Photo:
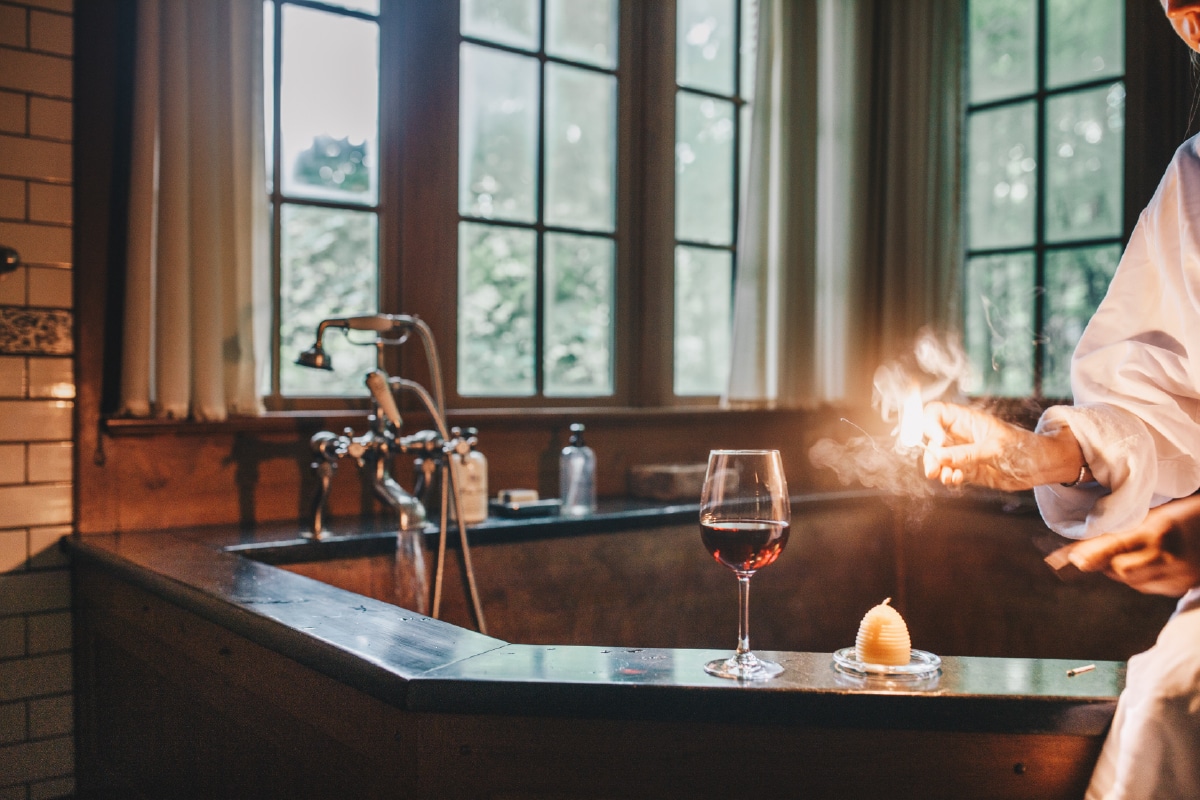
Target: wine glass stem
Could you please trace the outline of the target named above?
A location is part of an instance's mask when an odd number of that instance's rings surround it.
[[[749,575],[738,575],[739,602],[738,635],[737,653],[740,657],[750,652],[749,641]]]

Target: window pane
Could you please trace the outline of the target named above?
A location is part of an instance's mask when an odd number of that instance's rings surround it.
[[[1049,88],[1119,75],[1124,71],[1124,0],[1049,0],[1047,27],[1047,84]]]
[[[1125,92],[1122,84],[1109,87],[1057,96],[1047,101],[1047,170],[1046,237],[1050,241],[1120,235],[1122,231],[1122,214],[1124,106]]]
[[[967,353],[977,385],[965,387],[974,393],[1003,396],[1024,396],[1033,392],[1034,306],[1034,259],[1032,254],[1010,255],[970,258],[967,265],[965,329]]]
[[[459,224],[458,353],[457,365],[459,393],[463,395],[492,396],[527,396],[535,393],[534,313],[535,295],[535,232],[527,230],[465,222]]]
[[[1046,254],[1046,282],[1043,378],[1043,395],[1058,398],[1070,398],[1070,359],[1084,328],[1106,293],[1121,256],[1121,248],[1118,244],[1100,247],[1055,251]]]
[[[463,35],[533,51],[538,50],[540,37],[539,0],[462,0],[460,24]]]
[[[679,91],[677,95],[676,122],[676,237],[682,240],[731,245],[733,239],[734,103]]]
[[[679,396],[720,395],[725,392],[728,376],[732,318],[732,254],[727,251],[682,246],[676,247],[675,294],[674,393]]]
[[[735,91],[735,0],[677,0],[677,81],[679,85],[730,95]]]
[[[461,50],[460,105],[460,212],[465,215],[533,223],[535,217],[538,116],[538,62],[535,58],[516,55],[470,44],[463,44]]]
[[[296,356],[313,345],[318,324],[325,318],[370,314],[378,311],[377,217],[374,213],[328,209],[284,204],[281,215],[280,350],[279,354],[281,389],[283,395],[366,395],[364,376],[375,364],[375,347],[350,345],[350,339],[340,331],[329,331],[323,343],[334,367],[334,373],[295,365]],[[351,333],[355,341],[371,342],[372,334]]]
[[[375,203],[378,191],[378,91],[379,29],[376,23],[287,4],[282,13],[281,121],[282,191],[289,195]]]
[[[549,396],[599,396],[613,394],[613,329],[614,241],[603,237],[547,233],[545,239],[545,394]]]
[[[547,20],[547,32],[546,51],[549,55],[590,64],[605,68],[614,68],[617,64],[617,50],[618,13],[617,0],[590,0],[586,3],[580,3],[576,0],[548,0],[546,8]]]
[[[546,191],[545,223],[609,232],[614,230],[615,196],[616,79],[611,76],[571,67],[548,64],[546,70]]]
[[[1010,96],[1034,92],[1036,85],[1037,3],[1033,0],[969,0],[969,99],[973,104]]]
[[[971,114],[968,125],[968,194],[969,248],[974,249],[1030,245],[1034,239],[1036,152],[1035,147],[1034,106],[1031,102]]]

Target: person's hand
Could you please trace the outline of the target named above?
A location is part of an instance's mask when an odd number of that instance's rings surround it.
[[[1124,531],[1106,534],[1072,545],[1067,558],[1083,572],[1100,572],[1143,593],[1180,596],[1200,583],[1200,496],[1190,496],[1152,509],[1140,525]]]
[[[923,460],[923,466],[927,478],[941,481],[946,486],[955,487],[970,483],[1007,491],[1019,491],[1049,481],[1045,479],[1045,465],[1053,460],[1053,439],[1013,425],[984,412],[959,405],[933,402],[924,407],[924,433],[928,440]],[[1066,471],[1078,476],[1080,461]]]

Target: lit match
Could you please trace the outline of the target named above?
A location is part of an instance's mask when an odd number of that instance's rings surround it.
[[[925,448],[923,430],[923,405],[919,386],[914,381],[901,409],[898,437],[898,443],[902,449]]]

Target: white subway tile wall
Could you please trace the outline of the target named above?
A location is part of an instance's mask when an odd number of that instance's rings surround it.
[[[70,796],[75,792],[69,571],[58,541],[71,532],[74,515],[72,485],[74,358],[29,347],[29,337],[12,345],[0,345],[0,800],[32,800]],[[72,0],[0,0],[0,243],[18,249],[23,265],[14,273],[0,277],[0,312],[24,309],[47,316],[72,310]]]

